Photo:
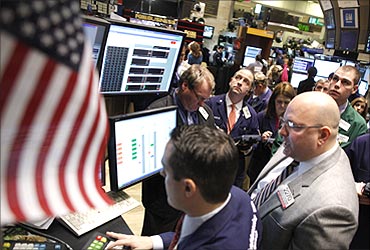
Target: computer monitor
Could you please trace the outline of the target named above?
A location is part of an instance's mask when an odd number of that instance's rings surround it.
[[[245,52],[244,55],[243,66],[247,66],[251,63],[255,61],[255,57],[262,52],[262,48],[255,47],[251,46],[246,46]]]
[[[169,139],[170,133],[176,126],[177,122],[177,108],[173,106],[156,109],[141,111],[119,116],[109,118],[110,128],[110,134],[108,146],[108,155],[109,167],[110,185],[112,191],[118,191],[137,183],[159,172],[162,168],[161,160],[167,143]]]
[[[326,40],[325,47],[328,49],[335,49],[336,33],[335,29],[331,30],[327,30],[326,35]]]
[[[297,72],[307,74],[309,68],[313,66],[315,60],[311,58],[299,57],[295,57],[293,63],[292,68],[293,72]]]
[[[213,39],[212,38],[214,34],[215,27],[207,25],[204,26],[203,38],[209,39]]]
[[[82,24],[86,38],[90,43],[92,50],[92,58],[95,66],[98,72],[100,72],[101,65],[102,61],[103,49],[105,45],[106,40],[109,28],[109,22],[103,19],[95,17],[83,15],[82,18]]]
[[[115,94],[163,93],[168,91],[170,86],[171,80],[176,70],[179,55],[180,55],[185,35],[183,32],[150,26],[146,26],[127,22],[122,22],[115,20],[110,20],[111,24],[109,30],[105,47],[101,70],[99,87],[101,93],[106,95]]]
[[[363,96],[366,96],[367,93],[369,88],[369,85],[367,81],[361,80],[358,86],[358,93]]]
[[[316,59],[314,65],[317,70],[317,76],[321,77],[326,78],[331,74],[329,73],[335,72],[341,65],[341,63],[339,62],[329,61],[318,59]]]
[[[297,73],[298,72],[293,72],[291,78],[291,83],[290,81],[291,85],[295,88],[298,88],[300,82],[308,78],[307,74]]]
[[[353,51],[357,51],[358,42],[359,30],[347,30],[341,29],[340,36],[340,44],[339,48],[343,50]]]
[[[331,10],[327,10],[324,12],[324,16],[325,24],[326,29],[335,29],[335,24],[334,9],[329,9]]]

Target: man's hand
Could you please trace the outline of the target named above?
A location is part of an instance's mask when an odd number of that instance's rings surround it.
[[[129,247],[133,250],[136,249],[149,250],[153,248],[153,244],[151,238],[147,236],[141,236],[127,235],[118,233],[110,232],[106,232],[106,235],[117,240],[113,242],[113,241],[109,243],[106,249],[118,249],[113,247],[119,246],[124,247],[122,246]]]

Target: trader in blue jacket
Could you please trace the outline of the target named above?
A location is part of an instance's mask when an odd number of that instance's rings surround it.
[[[202,125],[190,125],[176,128],[171,134],[171,138],[167,145],[162,161],[164,167],[161,173],[165,179],[168,203],[185,214],[174,232],[168,232],[153,236],[138,236],[119,234],[107,231],[107,235],[118,240],[109,244],[108,249],[118,246],[127,246],[133,249],[173,249],[182,250],[215,249],[234,249],[243,250],[259,248],[261,232],[261,223],[256,208],[248,195],[242,190],[232,185],[238,166],[238,152],[231,137],[221,130]]]
[[[247,69],[241,69],[234,74],[229,83],[229,90],[227,93],[211,97],[205,103],[212,109],[216,126],[228,133],[237,141],[243,135],[259,135],[259,129],[257,114],[253,108],[247,103],[247,99],[252,90],[252,86],[254,79],[253,73]],[[244,180],[246,176],[245,155],[247,154],[250,147],[240,148],[239,157],[239,169],[234,184],[235,185],[242,188]],[[232,113],[234,112],[235,118],[234,122],[231,121]]]

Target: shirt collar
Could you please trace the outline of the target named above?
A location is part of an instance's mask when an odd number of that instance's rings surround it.
[[[227,205],[231,198],[231,194],[230,192],[227,198],[223,204],[212,211],[204,215],[196,217],[191,217],[187,215],[185,215],[181,230],[180,240],[185,237],[195,232],[203,223],[212,218],[212,217],[218,213]]]
[[[348,99],[344,104],[340,105],[339,108],[340,114],[342,114],[344,112],[348,105]]]
[[[225,101],[228,108],[233,104],[228,94],[226,94],[226,96]],[[237,103],[235,103],[236,110],[238,111],[242,109],[243,101],[242,99],[241,101],[240,101]]]

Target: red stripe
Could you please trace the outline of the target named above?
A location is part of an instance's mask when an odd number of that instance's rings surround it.
[[[44,68],[39,78],[38,82],[30,83],[28,84],[35,84],[37,85],[28,104],[26,104],[26,109],[23,117],[19,126],[19,130],[17,131],[15,139],[11,149],[10,154],[9,160],[7,168],[9,171],[7,175],[8,180],[18,177],[18,168],[26,166],[20,166],[20,162],[21,152],[23,152],[23,147],[28,141],[30,130],[32,126],[35,115],[36,115],[43,97],[40,90],[44,90],[47,86],[51,77],[54,64],[50,63],[47,63]],[[18,219],[25,219],[23,211],[26,208],[22,208],[18,201],[19,197],[17,188],[16,181],[11,181],[13,182],[8,182],[7,188],[8,192],[8,199],[9,205],[11,209],[14,213]]]
[[[66,104],[70,99],[75,85],[70,83],[66,86],[58,104],[53,112],[53,116],[47,129],[44,137],[40,153],[38,157],[37,164],[36,178],[41,181],[36,181],[36,189],[39,201],[41,206],[48,215],[53,215],[48,202],[46,194],[48,191],[44,186],[45,181],[43,177],[44,177],[45,168],[46,168],[45,164],[46,158],[50,157],[49,152],[53,143],[55,136],[59,131],[60,127],[61,118],[62,118],[66,110]],[[62,79],[58,79],[59,83],[63,85]],[[58,163],[55,164],[58,165]]]
[[[114,204],[114,202],[106,195],[104,190],[101,187],[101,183],[99,177],[98,179],[100,168],[100,164],[104,158],[104,154],[106,149],[107,141],[108,141],[109,127],[108,120],[106,120],[105,129],[105,133],[100,144],[101,145],[100,148],[98,155],[97,153],[96,161],[97,163],[95,169],[95,185],[101,197],[109,204]],[[106,112],[104,111],[101,110],[102,107],[99,102],[99,116],[101,116],[102,112]],[[105,164],[105,162],[102,163]]]
[[[16,43],[16,46],[14,47],[12,55],[10,55],[9,60],[6,65],[5,69],[0,81],[0,114],[3,114],[3,109],[9,97],[13,87],[15,86],[16,79],[19,75],[19,72],[29,52],[29,48],[22,43]]]
[[[82,152],[79,164],[78,173],[78,182],[80,189],[81,193],[87,204],[91,207],[93,207],[93,204],[89,198],[86,190],[83,183],[85,166],[89,148],[98,124],[97,118],[98,119],[99,117],[97,113],[96,116],[87,139]],[[92,83],[96,83],[93,80],[94,72],[92,68],[91,67],[90,74],[88,90],[86,93],[84,101],[80,111],[81,118],[82,120],[82,115],[84,115],[86,111],[89,106],[89,100],[91,99]]]
[[[79,130],[78,128],[79,128],[81,121],[78,120],[70,124],[73,124],[72,130],[70,131],[70,135],[68,139],[68,144],[67,142],[58,170],[59,168],[59,180],[58,180],[61,191],[61,193],[65,203],[67,206],[69,210],[75,211],[75,210],[71,201],[68,195],[67,189],[66,186],[67,186],[65,178],[66,174],[66,166],[68,159],[71,154],[71,152],[74,147],[74,143]],[[71,91],[75,91],[75,89],[77,78],[77,74],[76,72],[72,72],[68,80],[67,85],[67,89],[72,88]],[[68,106],[68,102],[71,100],[67,99],[62,99],[60,105],[64,107]]]

